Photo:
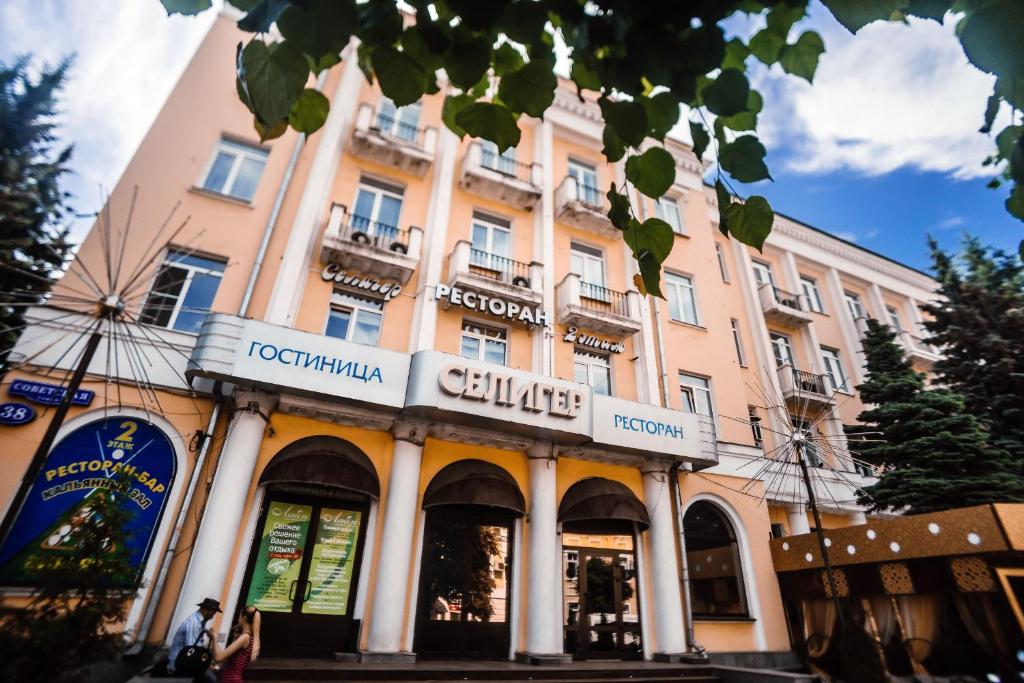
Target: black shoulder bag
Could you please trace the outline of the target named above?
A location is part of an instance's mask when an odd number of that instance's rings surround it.
[[[181,649],[176,658],[174,664],[176,675],[197,677],[209,668],[213,659],[212,651],[208,648],[199,645],[206,632],[202,632],[193,644]]]

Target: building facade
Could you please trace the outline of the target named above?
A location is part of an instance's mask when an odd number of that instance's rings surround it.
[[[543,120],[523,118],[520,146],[500,156],[488,143],[456,137],[441,124],[442,93],[396,110],[349,59],[317,84],[333,104],[325,127],[307,141],[292,133],[260,145],[236,93],[229,55],[241,37],[230,18],[218,18],[141,144],[49,306],[32,308],[4,390],[23,398],[65,378],[80,352],[92,318],[64,302],[87,299],[93,285],[117,293],[125,313],[102,342],[64,426],[0,557],[0,575],[9,601],[25,593],[17,565],[25,552],[56,551],[102,473],[130,469],[139,518],[132,550],[144,582],[124,627],[136,642],[160,645],[205,596],[222,601],[221,636],[243,604],[262,608],[266,654],[514,658],[651,658],[695,651],[778,651],[791,649],[790,626],[772,565],[770,537],[807,532],[812,524],[795,464],[778,461],[793,429],[814,430],[822,447],[809,454],[825,527],[863,522],[855,491],[873,480],[845,454],[843,430],[863,408],[853,387],[863,379],[859,335],[868,316],[892,323],[916,365],[924,370],[937,356],[920,340],[918,307],[936,288],[927,276],[781,215],[762,254],[721,235],[703,167],[686,144],[669,142],[677,163],[676,184],[660,202],[633,195],[643,217],[659,215],[678,233],[663,276],[664,301],[637,293],[631,254],[605,215],[604,191],[624,177],[622,165],[603,161],[599,108],[564,88]],[[10,501],[50,417],[42,407],[35,423],[0,427],[12,446],[0,465],[0,500]]]

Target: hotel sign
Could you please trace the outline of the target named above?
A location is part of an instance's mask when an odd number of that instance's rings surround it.
[[[386,302],[398,296],[402,288],[400,284],[391,282],[382,282],[373,278],[354,273],[350,273],[342,270],[341,266],[335,263],[331,263],[324,267],[320,274],[324,281],[331,281],[335,283],[354,290],[360,290],[380,296]]]
[[[537,380],[523,379],[501,372],[468,367],[463,364],[453,363],[442,368],[439,378],[440,387],[446,394],[470,400],[489,402],[502,406],[515,406],[527,411],[574,419],[578,417],[584,402],[584,394],[579,388],[570,389]]]
[[[514,301],[509,301],[502,297],[484,294],[440,283],[434,286],[433,299],[439,301],[445,301],[452,305],[460,306],[467,309],[531,326],[546,326],[549,322],[541,306],[524,305]]]

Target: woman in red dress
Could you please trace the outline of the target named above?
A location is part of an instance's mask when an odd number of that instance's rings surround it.
[[[230,643],[222,651],[218,646],[215,638],[211,638],[214,660],[220,667],[217,677],[218,683],[243,683],[243,675],[249,664],[258,657],[260,646],[260,612],[253,606],[247,606],[241,612],[238,622],[232,630]]]

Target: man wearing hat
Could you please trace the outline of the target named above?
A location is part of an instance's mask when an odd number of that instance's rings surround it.
[[[200,643],[206,627],[206,623],[217,613],[222,612],[219,601],[211,598],[206,598],[198,605],[198,610],[186,618],[177,629],[172,640],[166,664],[166,673],[172,677],[175,673],[174,668],[176,659],[182,650],[194,644]],[[209,643],[205,643],[205,647],[209,647]]]

